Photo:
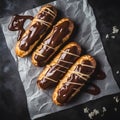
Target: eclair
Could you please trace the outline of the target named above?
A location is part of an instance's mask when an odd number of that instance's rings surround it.
[[[38,13],[30,23],[26,30],[23,34],[19,41],[18,40],[15,48],[15,50],[16,54],[20,57],[22,57],[26,56],[30,53],[31,53],[33,49],[41,39],[46,33],[47,31],[52,25],[57,15],[57,11],[55,7],[49,4],[45,5],[40,9],[40,11]]]
[[[88,55],[83,55],[85,56],[80,57],[72,66],[68,71],[63,78],[64,79],[61,79],[59,83],[55,89],[52,96],[53,102],[57,105],[63,105],[71,100],[76,94],[80,92],[81,88],[83,87],[94,71],[96,67],[96,62],[94,58],[92,56]]]
[[[57,55],[51,62],[51,63],[46,66],[40,74],[38,78],[37,83],[38,87],[44,89],[50,88],[57,85],[59,81],[60,80],[61,80],[69,69],[73,64],[80,56],[81,52],[81,48],[80,45],[75,42],[71,42],[65,46]]]
[[[40,67],[44,66],[49,63],[50,60],[57,51],[61,46],[61,44],[62,46],[64,42],[68,40],[72,33],[74,28],[74,25],[72,21],[68,18],[64,18],[60,20],[59,20],[56,25],[54,25],[51,31],[47,36],[37,48],[33,53],[32,56],[32,63],[36,66],[40,66]]]

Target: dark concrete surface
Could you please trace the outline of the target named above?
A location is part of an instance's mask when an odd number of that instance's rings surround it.
[[[27,107],[27,103],[24,89],[18,73],[17,70],[14,60],[11,55],[6,45],[4,37],[0,27],[0,120],[28,120],[30,119]],[[104,1],[98,0],[89,0],[90,3],[94,9],[95,14],[97,19],[98,27],[99,32],[100,32],[104,47],[109,61],[112,67],[114,75],[119,85],[120,83],[120,78],[119,74],[116,74],[116,70],[120,70],[120,47],[119,36],[117,42],[109,41],[109,44],[104,38],[105,34],[110,30],[113,23],[115,24],[119,24],[120,18],[120,10],[119,3],[118,3],[114,0],[115,1],[105,0]],[[95,108],[101,111],[103,106],[107,108],[107,112],[102,117],[101,114],[100,114],[94,117],[94,120],[114,120],[112,119],[119,120],[120,118],[120,104],[115,102],[114,97],[115,96],[120,99],[120,93],[104,97],[78,106],[67,110],[56,113],[37,119],[38,120],[69,120],[89,120],[88,114],[83,114],[83,109],[87,106],[90,110],[91,111]],[[15,13],[19,13],[27,9],[29,9],[40,5],[47,2],[52,1],[50,0],[0,0],[0,18],[15,14]],[[117,108],[117,112],[116,110],[115,108]]]

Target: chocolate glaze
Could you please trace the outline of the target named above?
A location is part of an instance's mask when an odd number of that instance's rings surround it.
[[[18,15],[14,15],[11,20],[10,25],[9,23],[8,29],[12,31],[19,31],[19,34],[17,40],[19,40],[22,36],[25,31],[24,29],[24,25],[25,21],[29,19],[32,20],[33,18],[33,16],[24,16],[20,15],[22,16]]]
[[[83,85],[74,85],[68,82],[73,82],[83,84],[84,85],[86,81],[82,79],[82,78],[75,74],[71,74],[70,77],[67,78],[67,82],[65,83],[64,84],[58,91],[57,101],[62,104],[63,104],[70,100],[72,93],[73,95],[77,88],[78,90],[79,86],[81,90],[82,86]],[[90,74],[93,73],[94,69],[95,68],[91,68],[83,66],[82,66],[79,64],[75,69],[74,71],[79,72],[86,74]],[[92,65],[90,61],[86,60],[84,60],[83,63],[88,65]]]
[[[19,46],[21,50],[27,51],[32,44],[34,44],[35,41],[39,39],[40,35],[42,35],[45,31],[46,33],[47,28],[48,27],[42,24],[41,26],[39,22],[37,22],[33,24],[29,29],[29,31],[27,35],[21,38],[20,45]]]
[[[62,88],[58,90],[58,94],[57,101],[62,104],[67,102],[70,98],[71,96],[75,91],[74,89],[78,89],[77,88],[81,86],[79,85],[74,85],[67,82],[62,86]],[[85,82],[85,81],[75,74],[71,74],[71,75],[67,80],[67,81],[72,82],[80,83],[84,84]]]
[[[26,16],[18,15],[14,15],[12,18],[10,23],[8,27],[9,29],[9,30],[13,31],[22,30],[24,25],[24,22],[28,19],[32,20],[33,18],[33,16]]]
[[[101,90],[100,89],[96,84],[92,83],[89,84],[85,86],[90,87],[88,89],[84,89],[84,91],[90,94],[94,95],[98,95],[99,94]]]
[[[26,35],[24,36],[23,36],[25,32],[24,28],[24,24],[27,19],[33,20],[33,17],[31,16],[24,16],[17,15],[13,16],[13,17],[8,27],[10,29],[8,30],[15,31],[19,30],[18,40],[20,40],[20,44],[19,46],[21,50],[27,51],[31,45],[35,43],[35,41],[39,39],[41,35],[44,35],[48,28],[46,25],[42,24],[39,24],[41,23],[36,21],[35,23],[28,27],[28,30]],[[43,11],[37,15],[37,19],[40,19],[51,23],[52,24],[55,18],[49,14],[47,13],[48,11],[46,8],[45,11]],[[48,6],[49,9],[56,13],[56,11],[54,7],[52,6]],[[45,12],[46,10],[47,12]],[[31,22],[32,24],[32,21]]]
[[[68,61],[74,63],[77,60],[78,57],[74,56],[64,53],[62,53],[57,64],[55,65],[50,67],[50,69],[47,72],[45,76],[55,80],[55,81],[59,82],[60,79],[62,79],[67,71],[72,66],[72,64],[65,63],[65,62],[61,64],[60,60],[65,60],[65,61]],[[57,84],[57,83],[54,82],[47,79],[47,78],[44,78],[43,79],[38,81],[38,83],[44,89],[50,87],[51,86],[51,87]],[[78,46],[72,46],[73,47],[67,48],[65,51],[75,54],[79,56],[80,55],[80,52],[79,49],[77,48]],[[61,65],[64,66],[64,67],[62,67],[58,65]],[[63,71],[63,72],[57,71],[60,70]],[[64,67],[67,67],[68,69],[65,68]],[[64,74],[63,72],[65,72]],[[58,69],[58,70],[55,70]]]
[[[95,79],[98,80],[104,80],[106,77],[106,75],[100,68],[98,72],[96,75]]]
[[[87,84],[83,90],[84,91],[90,94],[95,95],[99,94],[101,90],[100,90],[99,86],[98,86],[93,83],[92,84],[92,81],[97,80],[104,80],[106,78],[106,74],[99,68],[97,66],[97,68],[94,73],[92,77],[90,78],[91,80],[90,79],[91,82],[87,83]]]
[[[21,50],[27,51],[31,45],[33,45],[36,41],[40,39],[40,36],[45,34],[48,29],[49,28],[45,25],[40,23],[41,22],[36,21],[35,23],[30,26],[29,25],[28,31],[29,31],[25,36],[21,38],[20,45],[19,46]],[[47,22],[50,22],[52,24],[55,18],[54,18],[49,14],[45,12],[46,10],[47,12],[46,8],[44,12],[43,10],[42,12],[37,15],[37,19],[43,20]],[[49,8],[52,10],[52,7]]]
[[[36,54],[35,54],[34,58],[37,62],[39,66],[42,66],[46,64],[54,54],[55,54],[56,50],[54,50],[54,48],[63,43],[63,38],[67,35],[68,35],[70,31],[69,30],[69,23],[70,22],[66,21],[54,27],[51,33],[50,32],[51,36],[47,37],[43,42],[45,44],[51,47],[53,48],[45,47],[45,45],[44,46],[43,44],[41,49],[39,49],[39,53],[43,55],[45,56],[43,57],[44,56],[40,56]]]

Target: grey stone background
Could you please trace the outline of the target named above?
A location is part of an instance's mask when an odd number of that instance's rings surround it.
[[[4,37],[0,27],[0,120],[28,120],[30,119],[29,114],[27,108],[26,98],[24,89],[18,73],[17,70],[16,65],[6,45]],[[93,110],[94,108],[99,109],[101,109],[101,106],[107,106],[105,107],[109,109],[108,110],[104,116],[103,118],[99,115],[94,118],[97,120],[112,120],[114,119],[119,120],[120,118],[120,114],[119,116],[120,110],[120,104],[115,104],[113,100],[113,97],[117,95],[120,100],[120,93],[113,95],[104,97],[97,100],[88,102],[88,103],[75,107],[71,109],[49,115],[45,117],[38,119],[41,120],[67,120],[65,119],[72,120],[78,120],[76,119],[83,120],[88,120],[89,118],[87,114],[83,114],[83,108],[87,106],[89,109]],[[120,10],[116,6],[120,5],[117,2],[113,1],[111,2],[107,0],[104,0],[104,2],[100,0],[89,0],[91,4],[94,9],[96,17],[99,23],[98,28],[101,34],[101,37],[103,38],[105,33],[109,30],[112,24],[115,23],[119,24],[120,18],[118,15],[119,13],[120,15]],[[0,20],[4,17],[14,14],[19,13],[27,9],[29,9],[40,5],[47,2],[52,1],[53,0],[0,0]],[[116,74],[116,70],[120,70],[120,62],[119,64],[120,56],[120,50],[118,45],[119,43],[120,46],[119,41],[116,43],[110,42],[108,45],[104,39],[103,39],[102,39],[109,61],[113,69],[113,73],[116,79],[119,80],[120,76],[119,74]],[[106,25],[107,24],[102,24],[107,20],[109,20],[110,17],[110,23]],[[115,112],[114,107],[118,106],[118,110]],[[106,18],[105,16],[106,10],[108,13]],[[111,43],[113,47],[111,50],[110,47]],[[116,49],[113,49],[117,47],[117,52],[116,54]],[[117,11],[118,14],[115,14]],[[110,53],[112,53],[113,57]],[[112,4],[115,3],[117,4]],[[113,6],[115,7],[110,7]],[[110,16],[112,15],[113,17]],[[118,84],[120,83],[119,81]]]

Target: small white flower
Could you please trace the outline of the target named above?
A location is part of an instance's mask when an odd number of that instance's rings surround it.
[[[88,115],[90,119],[93,119],[94,115],[94,112],[90,112]]]
[[[89,109],[87,107],[85,108],[84,109],[84,113],[89,113]]]
[[[119,29],[116,27],[118,26],[113,26],[112,31],[113,35],[114,34],[119,32]]]
[[[99,111],[95,109],[93,111],[95,115],[98,115],[99,113]]]

